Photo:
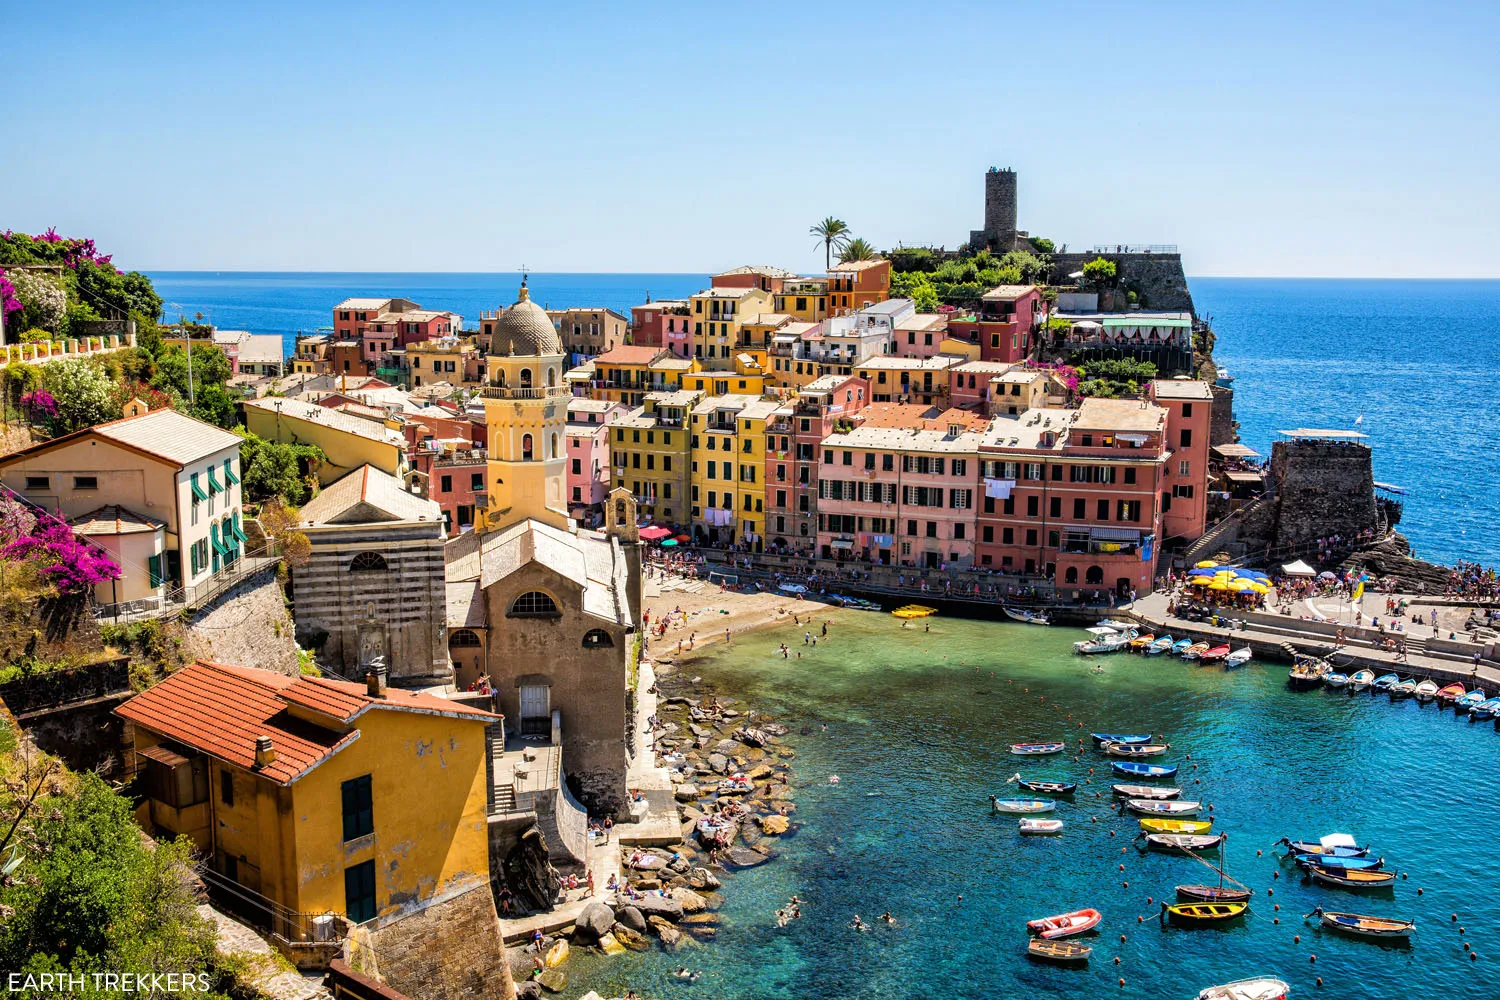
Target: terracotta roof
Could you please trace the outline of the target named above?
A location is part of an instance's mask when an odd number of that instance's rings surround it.
[[[1035,285],[998,285],[983,294],[982,299],[992,301],[1007,301],[1019,298],[1035,289]]]
[[[794,272],[768,265],[744,265],[714,275],[711,277],[720,277],[750,274],[783,279],[793,279],[799,276]]]
[[[842,261],[827,269],[831,273],[857,272],[883,264],[888,264],[887,260],[883,258],[858,261]]]
[[[122,506],[112,504],[103,506],[74,518],[69,522],[79,535],[117,535],[141,532],[152,532],[166,526],[164,521],[132,511]]]

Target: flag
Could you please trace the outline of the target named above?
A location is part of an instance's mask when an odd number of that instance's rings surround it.
[[[1361,597],[1364,591],[1365,583],[1362,578],[1356,585],[1352,593],[1351,601],[1358,601]]]
[[[1357,426],[1362,424],[1363,417],[1362,413],[1355,418],[1354,424]]]

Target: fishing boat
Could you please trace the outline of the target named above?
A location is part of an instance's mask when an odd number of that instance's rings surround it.
[[[1052,940],[1079,935],[1093,929],[1101,922],[1102,916],[1096,909],[1086,908],[1067,913],[1029,921],[1026,926],[1029,932],[1047,940]]]
[[[1048,835],[1061,833],[1064,827],[1064,821],[1055,819],[1036,819],[1026,818],[1018,821],[1018,831],[1024,835]]]
[[[1141,818],[1139,822],[1140,828],[1144,831],[1151,833],[1206,834],[1210,832],[1213,824],[1213,820],[1170,819],[1155,818]]]
[[[1455,700],[1454,705],[1456,711],[1469,711],[1486,700],[1486,692],[1480,688],[1475,688]]]
[[[1246,902],[1252,897],[1252,890],[1231,888],[1220,886],[1196,885],[1179,885],[1175,887],[1178,898],[1188,901],[1213,902]]]
[[[1470,710],[1470,721],[1494,719],[1500,712],[1500,698],[1493,698],[1481,702]]]
[[[1170,748],[1165,744],[1128,744],[1106,743],[1101,746],[1105,753],[1111,756],[1130,758],[1143,758],[1163,755]]]
[[[890,612],[894,616],[905,619],[915,619],[937,614],[937,609],[922,605],[913,604],[900,607]]]
[[[1230,653],[1230,648],[1226,643],[1209,648],[1201,653],[1198,658],[1200,663],[1208,663],[1217,662],[1225,659]]]
[[[1138,626],[1135,622],[1111,619],[1100,619],[1096,624],[1099,626],[1113,629],[1117,631],[1126,631],[1134,629]]]
[[[1441,703],[1447,705],[1454,705],[1460,698],[1465,696],[1466,690],[1462,683],[1454,683],[1443,687],[1437,691],[1435,697]]]
[[[1342,857],[1363,857],[1369,855],[1369,846],[1359,846],[1352,836],[1340,833],[1323,836],[1318,841],[1282,839],[1276,844],[1287,846],[1290,854],[1323,855]]]
[[[1102,745],[1107,743],[1126,744],[1147,744],[1151,742],[1152,734],[1127,734],[1105,733],[1091,733],[1090,735],[1096,745]]]
[[[1120,631],[1102,626],[1087,628],[1088,633],[1094,634],[1094,638],[1074,643],[1075,653],[1082,655],[1094,655],[1118,652],[1124,649],[1136,634],[1134,630]]]
[[[1031,938],[1028,943],[1027,953],[1030,958],[1058,963],[1069,963],[1086,962],[1092,951],[1091,947],[1078,942],[1037,938]]]
[[[1004,606],[1003,611],[1006,616],[1012,620],[1027,624],[1040,625],[1050,625],[1050,620],[1044,612],[1025,609],[1015,609]]]
[[[1400,678],[1395,673],[1389,673],[1378,676],[1372,683],[1373,690],[1377,692],[1387,691],[1399,682]]]
[[[1032,799],[1002,799],[991,795],[990,801],[994,812],[1010,814],[1037,814],[1054,812],[1056,808],[1056,803],[1050,800]]]
[[[1207,835],[1179,834],[1142,834],[1149,849],[1172,852],[1183,853],[1215,850],[1221,846],[1225,838],[1223,834]]]
[[[1290,988],[1285,982],[1273,977],[1266,976],[1240,980],[1217,986],[1211,986],[1201,991],[1195,1000],[1286,1000]]]
[[[1196,815],[1202,804],[1197,801],[1142,799],[1127,799],[1122,801],[1124,808],[1141,815],[1153,816],[1188,817]]]
[[[1367,870],[1373,871],[1383,868],[1384,862],[1383,857],[1353,857],[1325,854],[1297,854],[1292,856],[1297,866],[1305,869],[1315,867],[1323,868],[1332,871],[1341,872]]]
[[[1335,911],[1326,911],[1318,906],[1308,916],[1319,915],[1321,925],[1329,929],[1357,936],[1385,940],[1407,940],[1414,928],[1414,921]]]
[[[1044,780],[1026,779],[1018,773],[1007,781],[1017,783],[1022,790],[1035,793],[1058,795],[1072,795],[1077,789],[1077,783]]]
[[[1155,640],[1143,650],[1144,654],[1150,656],[1159,655],[1167,652],[1174,646],[1174,639],[1169,635],[1165,635]]]
[[[1325,686],[1330,689],[1335,690],[1339,690],[1345,687],[1349,684],[1349,678],[1347,674],[1336,671],[1325,676]]]
[[[1391,871],[1339,871],[1318,867],[1307,869],[1308,874],[1315,883],[1330,887],[1356,891],[1386,890],[1392,888],[1398,873]]]
[[[1175,776],[1178,771],[1178,765],[1168,765],[1150,764],[1133,761],[1111,761],[1111,768],[1114,773],[1139,778],[1169,778]]]
[[[1200,641],[1192,644],[1181,653],[1183,660],[1196,661],[1200,658],[1201,654],[1207,651],[1210,647],[1208,643]]]
[[[1388,690],[1393,699],[1410,697],[1415,694],[1417,686],[1415,679],[1408,678],[1397,683]]]
[[[1010,745],[1010,754],[1020,756],[1040,756],[1060,753],[1066,748],[1066,744],[1062,742],[1040,742],[1036,743],[1025,743]]]
[[[1115,797],[1126,798],[1163,800],[1175,799],[1181,796],[1182,789],[1177,787],[1164,787],[1130,784],[1116,784],[1111,787]]]
[[[1156,638],[1155,634],[1149,632],[1142,635],[1138,635],[1129,642],[1130,651],[1134,652],[1138,652],[1142,651],[1152,643]]]
[[[1187,638],[1178,640],[1173,644],[1172,651],[1173,655],[1181,656],[1193,645],[1194,640]]]
[[[1332,672],[1332,667],[1326,661],[1310,657],[1299,657],[1288,675],[1288,684],[1294,689],[1306,689],[1315,687],[1322,683],[1328,674]]]
[[[1224,922],[1242,917],[1249,906],[1247,902],[1187,902],[1170,904],[1162,901],[1161,906],[1162,919],[1192,925]]]
[[[1375,681],[1375,675],[1373,671],[1366,668],[1355,672],[1350,677],[1350,683],[1351,687],[1354,692],[1361,692],[1370,686]]]
[[[1224,659],[1223,666],[1227,669],[1234,669],[1242,666],[1250,660],[1253,655],[1252,650],[1248,647],[1244,647],[1228,654]]]
[[[1416,685],[1413,692],[1419,702],[1424,703],[1431,701],[1437,696],[1439,689],[1437,683],[1429,678],[1422,681]]]

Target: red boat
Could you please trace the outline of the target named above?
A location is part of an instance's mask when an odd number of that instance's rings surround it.
[[[1102,921],[1102,915],[1095,909],[1088,908],[1027,922],[1027,931],[1049,940],[1068,937],[1084,933],[1095,928]]]
[[[1199,657],[1199,662],[1213,662],[1223,660],[1230,652],[1230,647],[1228,644],[1213,647],[1201,653]]]

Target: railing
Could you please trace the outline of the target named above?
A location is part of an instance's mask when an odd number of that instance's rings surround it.
[[[241,556],[230,565],[219,570],[206,579],[186,587],[178,587],[168,590],[164,597],[155,597],[104,605],[96,605],[93,612],[95,619],[116,621],[155,617],[198,606],[213,599],[250,576],[276,564],[281,557],[277,553],[263,556]]]
[[[470,465],[487,461],[487,452],[482,449],[462,449],[443,453],[434,459],[434,467],[445,467],[461,465]]]
[[[1179,252],[1177,245],[1161,244],[1118,244],[1114,245],[1095,245],[1090,252],[1099,254],[1110,253],[1159,253],[1174,254]]]
[[[563,398],[571,396],[571,387],[560,385],[556,386],[517,388],[498,386],[482,386],[479,393],[483,398],[498,399],[536,399]]]
[[[123,336],[111,334],[89,336],[61,341],[41,341],[0,346],[0,364],[19,362],[43,363],[136,347],[136,334],[128,334]]]

